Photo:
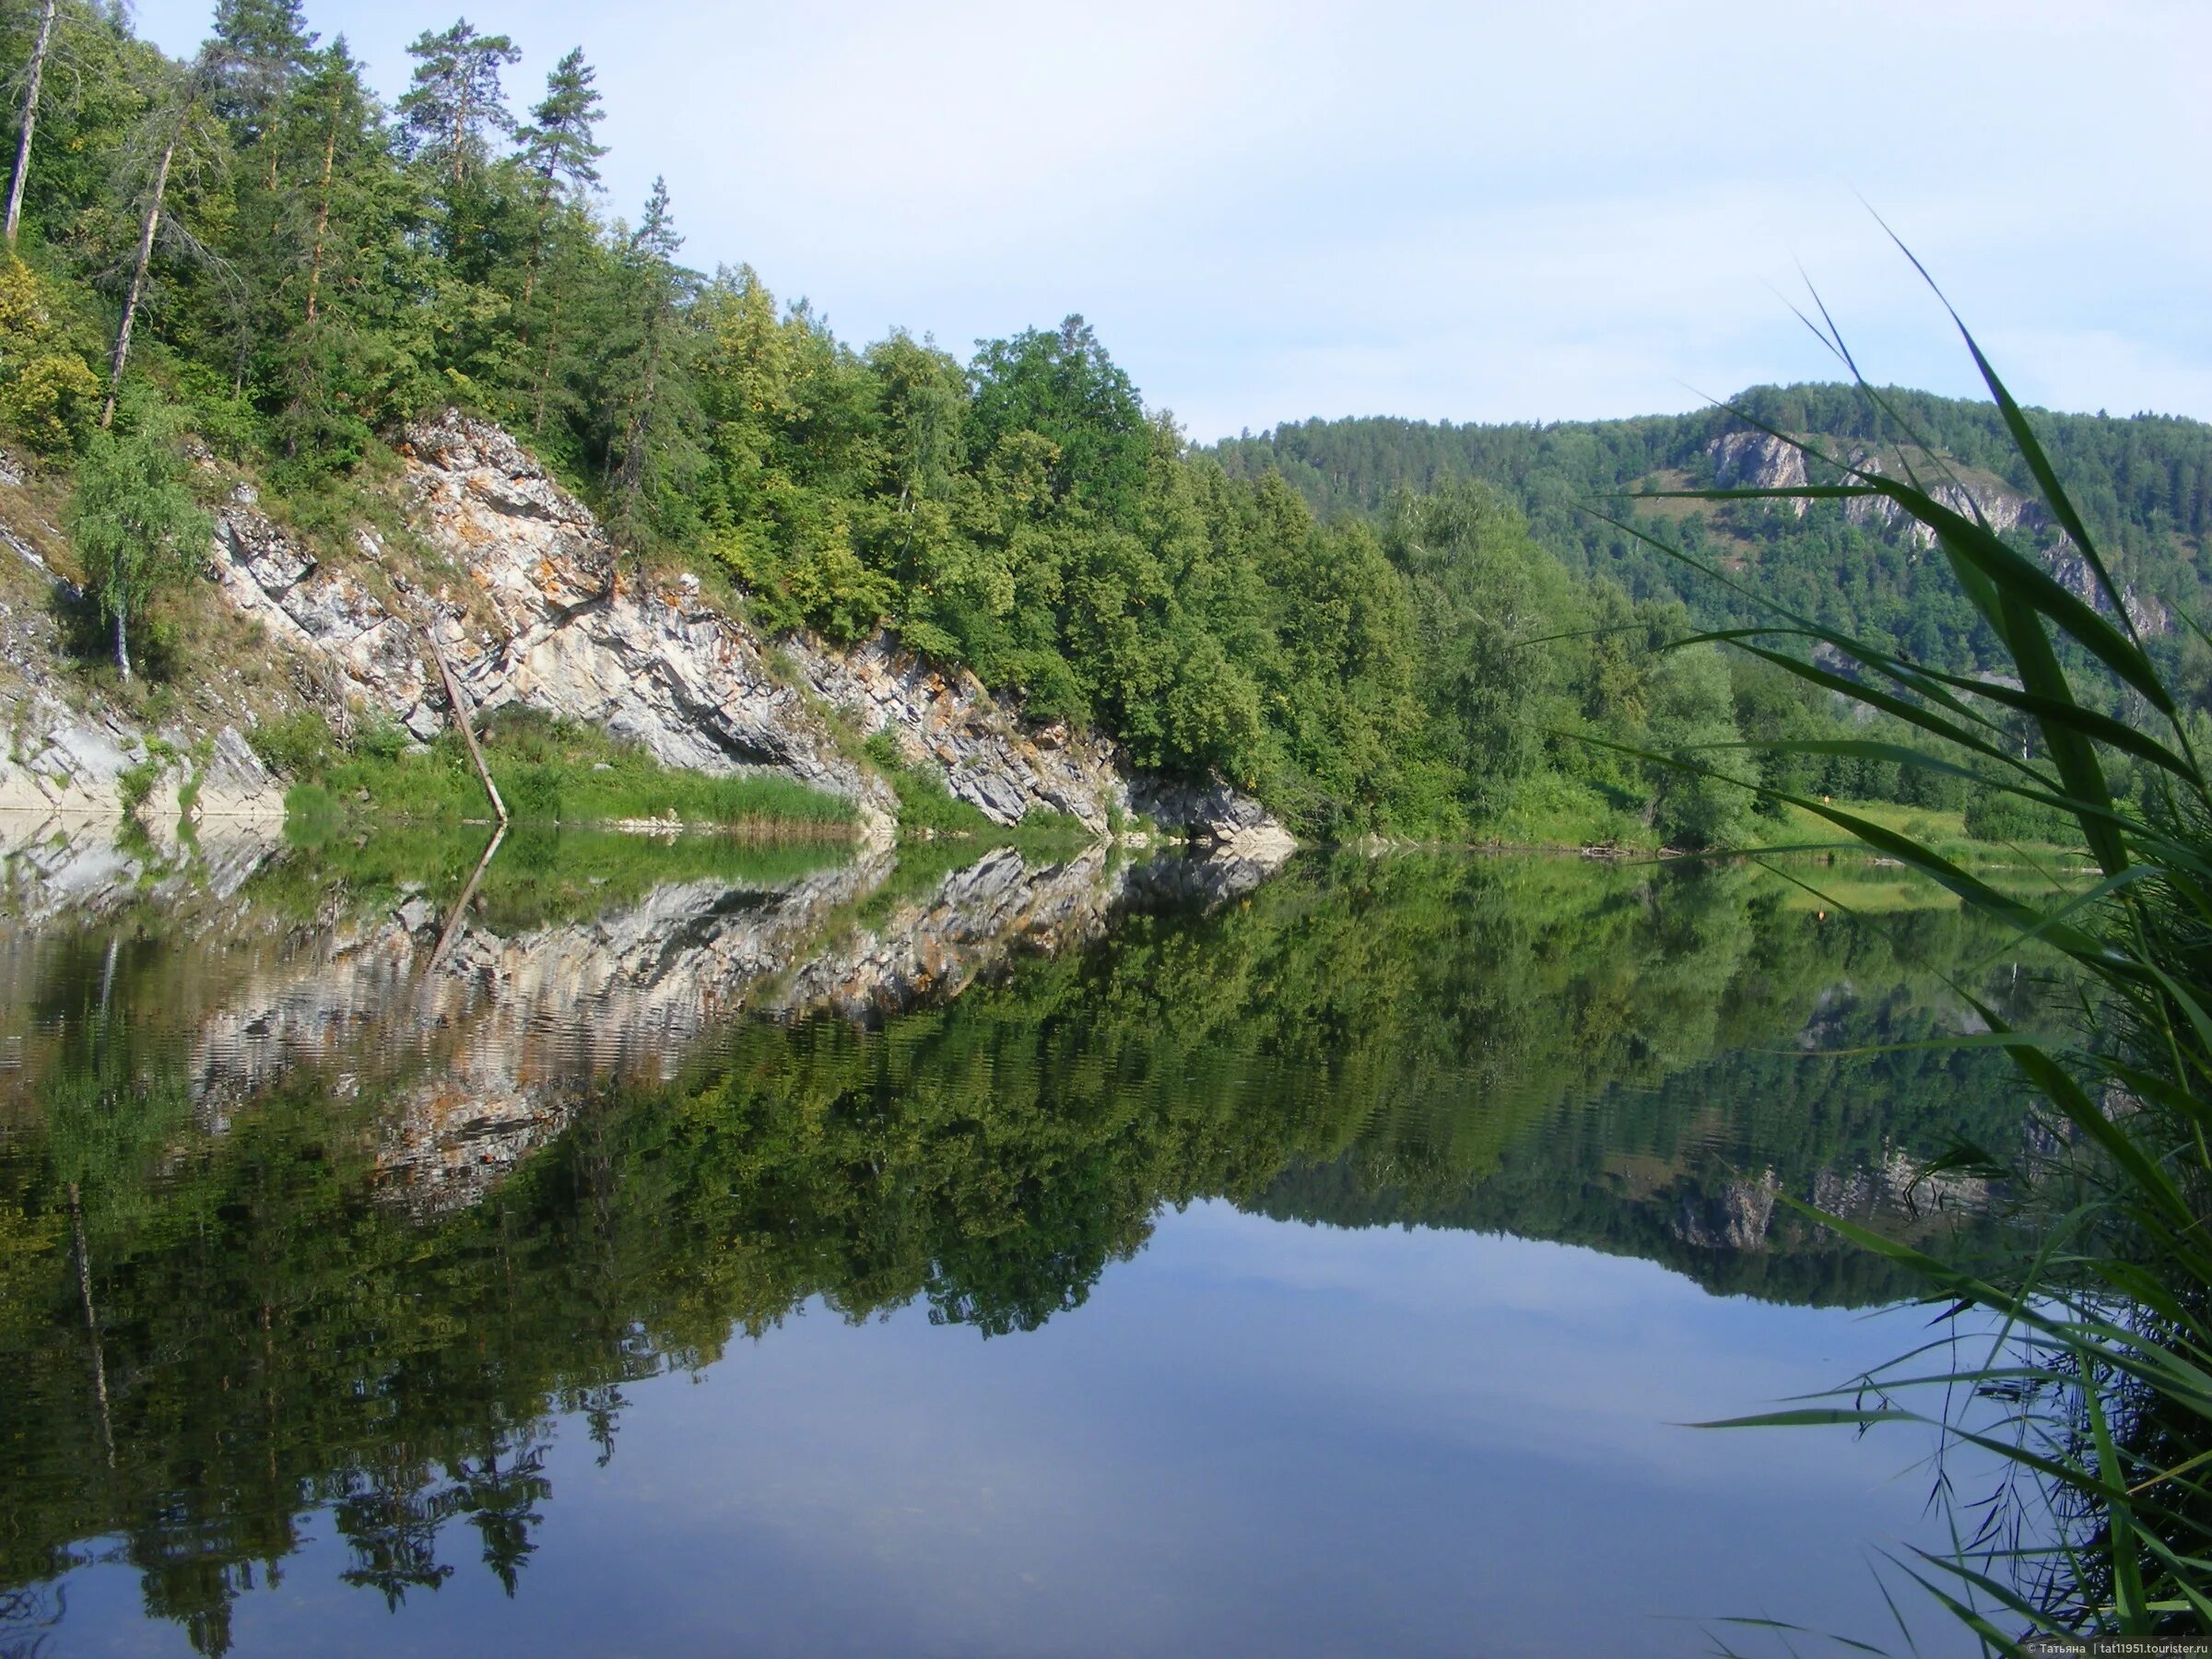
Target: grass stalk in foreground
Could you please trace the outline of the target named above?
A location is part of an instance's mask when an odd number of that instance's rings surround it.
[[[2025,1654],[2038,1639],[2147,1639],[2212,1631],[2212,791],[2197,755],[2205,720],[2184,712],[2130,614],[2131,607],[2020,409],[1962,324],[1960,332],[2045,506],[2083,559],[2094,587],[2086,600],[2001,537],[1856,367],[1824,311],[1813,326],[1926,465],[1894,476],[1762,427],[1806,455],[1812,482],[1794,488],[1676,491],[1708,500],[1875,499],[1926,530],[2009,658],[2012,682],[1943,674],[1768,603],[1772,626],[1712,634],[1807,681],[1896,715],[1939,741],[1937,755],[1847,739],[1786,747],[1967,772],[2069,820],[2094,866],[2073,890],[1999,891],[1916,835],[1814,800],[1794,806],[2066,955],[2088,988],[2091,1015],[2067,1041],[2012,1031],[1991,1007],[1974,1008],[2043,1101],[2047,1149],[2030,1163],[2006,1159],[2036,1225],[2000,1269],[1968,1272],[1832,1215],[1826,1224],[1917,1274],[1948,1334],[1838,1393],[1724,1427],[1922,1423],[1998,1461],[1997,1491],[1947,1496],[1954,1545],[1893,1560],[1901,1572],[1964,1622],[1990,1652]],[[1669,547],[1714,580],[1748,588]]]

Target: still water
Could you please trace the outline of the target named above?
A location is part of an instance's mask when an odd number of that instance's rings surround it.
[[[15,838],[0,941],[0,1653],[1685,1653],[1709,1652],[1729,1616],[1765,1616],[1900,1645],[1869,1560],[1939,1533],[1918,1441],[1681,1427],[1842,1382],[1919,1340],[1925,1312],[1877,1312],[1913,1288],[1777,1201],[1807,1199],[1946,1248],[1973,1248],[1990,1195],[1966,1181],[1912,1189],[1913,1162],[1960,1140],[2017,1144],[2023,1102],[1997,1055],[1919,1043],[1968,1027],[1947,971],[2006,1006],[2032,998],[2037,977],[1966,917],[1863,871],[1817,873],[1870,915],[1854,920],[1771,875],[1479,859],[1302,857],[1277,870],[1224,861],[767,848],[524,832],[499,848],[404,836],[288,847],[229,839],[168,851],[84,830]]]

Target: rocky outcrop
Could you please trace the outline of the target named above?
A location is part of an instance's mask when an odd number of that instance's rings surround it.
[[[1929,486],[1927,493],[1937,503],[1964,517],[1982,521],[2000,535],[2015,535],[2033,541],[2038,558],[2059,583],[2092,608],[2110,612],[2112,604],[2087,559],[2041,502],[1998,485],[1986,483],[1971,486],[1951,477]],[[1936,547],[1936,535],[1925,524],[1910,520],[1893,500],[1879,495],[1851,499],[1844,506],[1847,522],[1890,531],[1905,523],[1910,546],[1924,552]],[[2155,596],[2140,594],[2132,583],[2121,581],[2120,607],[2139,632],[2150,637],[2167,634],[2173,627],[2169,612]],[[1885,472],[1884,457],[1866,449],[1852,449],[1843,457],[1850,465],[1872,475]]]
[[[1190,829],[1205,843],[1237,859],[1280,862],[1296,845],[1287,830],[1259,803],[1218,781],[1199,783],[1155,773],[1135,775],[1130,780],[1127,797],[1131,809],[1161,824]]]
[[[853,800],[878,829],[887,827],[896,800],[881,780],[841,752],[835,735],[747,629],[701,599],[696,582],[615,581],[615,552],[589,514],[499,429],[453,416],[408,431],[402,488],[429,554],[454,569],[455,578],[430,590],[401,570],[374,535],[360,536],[361,573],[324,565],[241,494],[220,516],[215,547],[217,575],[235,606],[324,667],[333,701],[397,720],[420,740],[435,735],[448,719],[431,648],[441,653],[479,709],[519,704],[599,726],[641,746],[665,765],[719,773],[773,771]]]
[[[153,728],[118,710],[97,708],[79,687],[52,667],[63,655],[53,600],[76,596],[19,535],[0,527],[0,539],[19,558],[0,587],[0,720],[5,722],[6,747],[0,749],[0,813],[66,819],[89,815],[110,820],[133,805],[149,830],[171,833],[182,818],[281,818],[283,790],[240,734],[241,712],[224,708],[221,692],[208,688],[198,705]],[[0,841],[23,839],[28,832],[18,824],[0,832]]]
[[[326,568],[241,491],[219,518],[216,573],[233,604],[280,640],[322,663],[333,700],[386,714],[427,740],[447,719],[429,642],[434,641],[471,698],[487,711],[515,703],[595,725],[639,744],[665,764],[712,772],[771,771],[853,799],[878,830],[888,824],[896,799],[883,779],[847,753],[852,735],[889,730],[911,762],[940,768],[950,792],[1006,825],[1040,807],[1067,814],[1101,835],[1136,795],[1161,803],[1156,820],[1221,841],[1281,830],[1255,804],[1223,787],[1185,789],[1130,776],[1121,755],[1102,739],[1023,720],[966,672],[940,670],[880,636],[847,652],[803,636],[771,645],[709,599],[695,576],[616,578],[616,551],[592,516],[502,430],[451,413],[409,429],[401,446],[404,499],[429,555],[455,573],[438,582],[364,532],[358,571]]]
[[[282,819],[283,786],[260,761],[234,725],[211,734],[150,730],[117,712],[81,709],[41,688],[21,688],[8,714],[12,723],[7,751],[0,760],[0,811],[67,820],[88,816],[111,820],[129,810],[157,832],[171,833],[181,819],[229,818]]]
[[[2100,610],[2110,610],[2110,601],[2088,561],[2070,538],[2061,533],[2044,554],[2044,562],[2053,577],[2074,595]],[[2140,594],[2132,583],[2121,582],[2121,608],[2137,630],[2147,636],[2160,636],[2171,631],[2172,620],[2166,607],[2155,596]]]
[[[805,635],[784,642],[783,653],[811,691],[841,712],[851,725],[864,732],[888,731],[907,763],[941,768],[948,791],[1002,826],[1018,822],[1034,806],[1066,814],[1100,834],[1128,804],[1128,788],[1115,747],[1095,735],[1074,732],[1059,724],[1032,724],[998,702],[970,671],[939,669],[881,634],[849,651],[838,651]]]
[[[1716,488],[1799,489],[1807,484],[1804,453],[1784,440],[1764,432],[1745,430],[1725,433],[1713,440],[1709,451],[1713,465]],[[1773,505],[1802,518],[1808,505],[1804,500],[1778,500]]]

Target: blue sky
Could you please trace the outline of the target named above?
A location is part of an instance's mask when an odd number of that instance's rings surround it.
[[[1201,440],[1316,414],[1488,419],[1597,417],[1688,407],[1756,381],[1825,378],[1831,365],[1787,309],[1809,272],[1875,376],[1963,393],[1971,372],[1939,312],[1860,203],[1871,203],[1929,263],[2024,398],[2059,407],[2212,415],[2212,170],[2206,170],[2212,7],[2196,3],[1750,5],[1576,0],[1510,5],[1118,0],[1111,6],[963,1],[782,6],[475,0],[467,17],[525,48],[508,85],[524,107],[559,53],[582,44],[606,93],[609,204],[629,210],[665,172],[695,265],[751,262],[781,296],[804,295],[855,342],[903,324],[966,355],[974,340],[1082,311],[1146,393]],[[453,0],[308,0],[315,27],[347,36],[388,98],[406,84],[407,41],[454,18]],[[177,52],[197,43],[211,8],[204,0],[139,0],[139,28]]]

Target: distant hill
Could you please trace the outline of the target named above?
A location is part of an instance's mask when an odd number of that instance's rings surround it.
[[[1924,660],[1956,668],[1994,666],[1998,655],[1942,562],[1872,502],[1763,505],[1604,500],[1677,488],[1805,482],[1803,456],[1721,407],[1691,414],[1585,422],[1461,425],[1371,418],[1297,422],[1218,444],[1212,452],[1233,477],[1256,477],[1275,468],[1324,516],[1379,516],[1398,491],[1425,491],[1455,477],[1487,480],[1522,506],[1539,539],[1576,570],[1610,574],[1638,598],[1677,594],[1711,623],[1749,618],[1749,603],[1641,544],[1590,509],[1664,530],[1767,595],[1829,623],[1872,633]],[[2200,613],[2206,537],[2212,525],[2212,425],[2162,415],[2119,418],[2030,411],[2041,439],[2131,599],[2130,609],[2148,635],[2175,639],[2174,606]],[[1935,452],[1934,462],[1852,385],[1756,386],[1731,401],[1758,423],[1812,441],[1830,455],[1896,472],[1909,462],[1924,482],[1947,480],[1959,502],[1970,494],[1999,528],[2039,554],[2060,577],[2088,597],[2090,575],[2065,535],[2046,519],[1994,406],[1895,389],[1883,393],[1905,425]]]

